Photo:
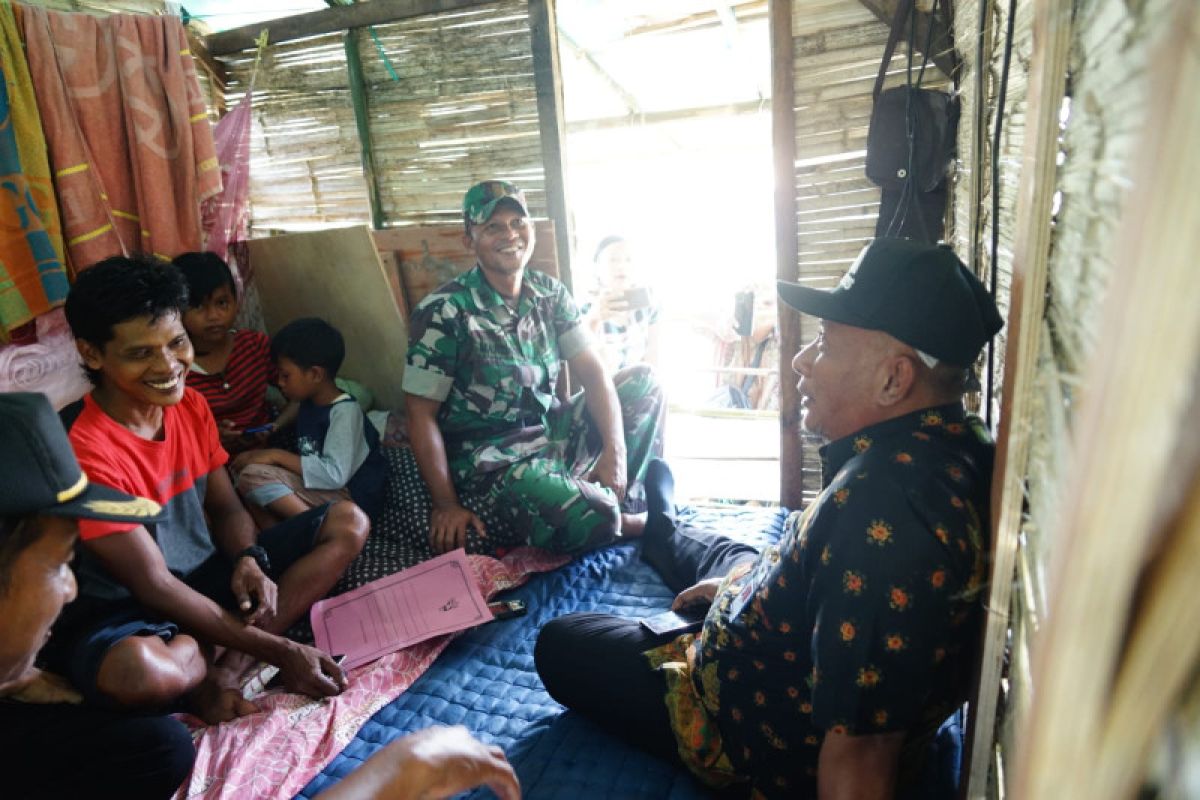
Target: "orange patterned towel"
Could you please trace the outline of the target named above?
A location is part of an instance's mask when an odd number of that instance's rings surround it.
[[[220,191],[220,173],[205,105],[181,21],[172,16],[116,15],[103,18],[24,7],[23,22],[29,64],[41,114],[63,218],[63,228],[72,264],[81,269],[110,254],[146,252],[166,257],[201,248],[200,203]]]

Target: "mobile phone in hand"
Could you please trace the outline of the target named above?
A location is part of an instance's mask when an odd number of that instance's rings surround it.
[[[525,601],[519,599],[490,603],[488,608],[492,611],[494,620],[504,620],[523,615],[527,612],[527,606]]]
[[[650,306],[652,302],[650,290],[646,287],[635,287],[627,290],[624,294],[624,299],[630,308],[646,308]]]
[[[680,634],[701,629],[708,607],[700,606],[688,606],[677,612],[672,610],[641,619],[640,623],[643,628],[655,635]]]
[[[242,435],[249,435],[272,430],[273,425],[269,423],[263,425],[253,426],[242,430]]]

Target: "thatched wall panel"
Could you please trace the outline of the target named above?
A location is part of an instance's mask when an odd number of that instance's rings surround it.
[[[1144,117],[1145,87],[1141,80],[1146,56],[1165,18],[1166,0],[1134,4],[1107,3],[1102,0],[1080,0],[1076,4],[1069,83],[1070,107],[1062,141],[1063,162],[1056,179],[1059,195],[1047,282],[1047,300],[1030,417],[1013,423],[1014,431],[1031,438],[1025,477],[1027,511],[1023,520],[1011,612],[1012,630],[1008,690],[998,731],[998,761],[1009,768],[1020,728],[1035,691],[1029,675],[1030,647],[1047,612],[1047,573],[1055,545],[1054,526],[1061,506],[1064,476],[1071,474],[1072,410],[1078,406],[1082,370],[1094,353],[1101,307],[1113,265],[1109,262],[1124,194],[1136,176],[1129,174],[1131,151]],[[1000,305],[1008,310],[1016,199],[1025,129],[1026,80],[1032,45],[1032,4],[1019,4],[999,160],[1001,172],[999,218],[992,220],[991,146],[1007,4],[995,4],[989,21],[996,33],[991,51],[984,56],[988,138],[981,162],[974,158],[970,123],[976,99],[971,91],[964,93],[959,145],[961,162],[956,189],[955,243],[962,253],[970,250],[970,185],[975,169],[985,170],[980,214],[981,246],[977,257],[980,273],[991,270],[990,240],[992,223],[999,222],[998,272]],[[957,5],[956,38],[973,43],[979,4],[971,0]],[[966,51],[962,86],[973,87],[976,60],[972,48]],[[1003,383],[1003,365],[998,365],[996,398]],[[993,773],[991,796],[998,796]]]
[[[888,27],[856,0],[808,0],[793,5],[794,95],[796,156],[795,187],[797,202],[796,228],[799,242],[799,278],[807,284],[823,289],[834,285],[873,234],[878,214],[880,190],[864,177],[864,154],[872,104],[871,93],[888,34]],[[811,498],[819,489],[821,479],[816,447],[804,446],[802,470],[805,498]],[[904,80],[906,48],[902,42],[889,66],[887,86],[898,85]],[[924,86],[946,86],[947,80],[931,63],[927,68]],[[801,322],[801,336],[805,341],[815,334],[815,321],[805,316]]]
[[[534,215],[546,215],[542,158],[532,60],[532,44],[525,0],[503,0],[467,10],[375,27],[375,39],[367,31],[357,32],[367,90],[371,145],[385,226],[459,221],[462,192],[470,185],[489,176],[512,179],[525,189]]]
[[[340,33],[272,45],[265,50],[254,88],[251,139],[251,234],[271,230],[296,230],[369,221],[370,215],[354,113],[348,82],[344,47]],[[251,79],[254,62],[253,52],[225,59],[228,76],[226,102],[230,109],[242,98]]]

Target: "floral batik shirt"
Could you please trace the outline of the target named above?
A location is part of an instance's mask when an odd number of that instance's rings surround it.
[[[822,448],[824,490],[808,508],[789,517],[782,538],[747,569],[731,573],[721,585],[701,632],[646,653],[652,664],[663,670],[668,683],[667,703],[685,763],[712,785],[749,780],[756,797],[816,797],[818,753],[828,731],[859,735],[908,732],[901,768],[916,766],[939,723],[965,700],[979,629],[988,545],[986,519],[993,449],[983,424],[956,404],[928,409],[872,426]]]

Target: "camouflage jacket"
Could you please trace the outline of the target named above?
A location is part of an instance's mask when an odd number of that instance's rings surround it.
[[[547,416],[558,407],[554,391],[561,364],[590,346],[575,302],[564,285],[544,273],[526,270],[516,311],[510,310],[477,266],[429,294],[413,311],[403,389],[408,393],[442,402],[438,418],[452,472],[457,479],[476,471],[492,472],[547,448]]]

